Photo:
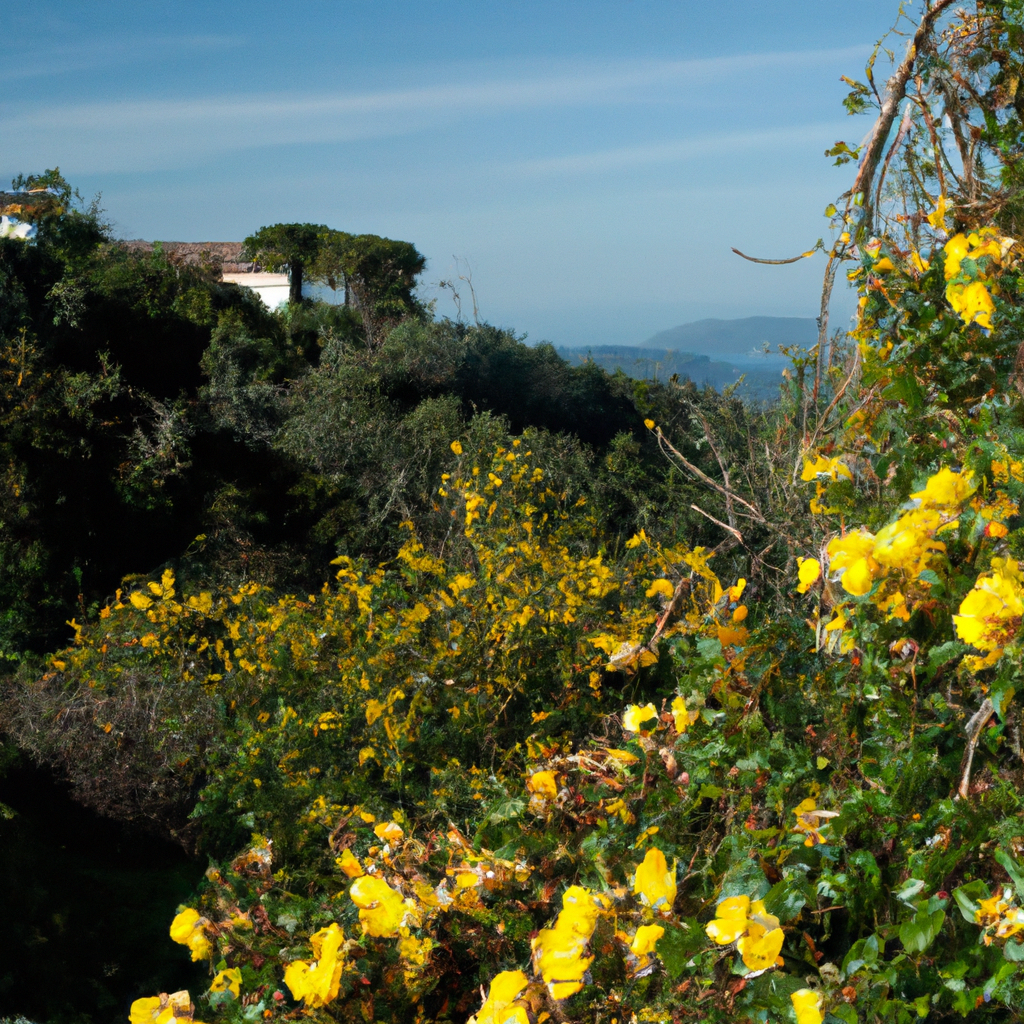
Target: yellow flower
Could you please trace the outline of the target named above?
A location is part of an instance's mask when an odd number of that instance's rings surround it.
[[[193,962],[208,958],[212,952],[212,946],[205,932],[204,927],[208,922],[203,918],[193,908],[187,908],[176,915],[170,927],[170,936],[174,942],[189,946]]]
[[[882,528],[876,536],[872,555],[874,561],[888,568],[894,569],[916,576],[927,568],[934,553],[944,551],[946,545],[934,539],[934,534],[944,527],[955,526],[956,522],[946,523],[942,514],[933,508],[923,507],[903,514],[894,522]]]
[[[211,983],[210,988],[210,992],[230,992],[235,998],[239,998],[242,980],[241,971],[237,968],[230,968],[225,970],[218,972]]]
[[[853,596],[863,596],[870,592],[874,582],[870,563],[868,559],[859,559],[850,566],[843,575],[841,581],[843,588]]]
[[[976,322],[985,329],[992,330],[991,315],[996,310],[989,292],[981,281],[975,281],[968,284],[951,283],[946,286],[946,299],[966,324]]]
[[[934,212],[927,216],[927,221],[932,227],[939,231],[945,231],[945,220],[947,205],[947,201],[945,195],[940,195]]]
[[[796,807],[793,812],[797,819],[793,830],[806,835],[804,845],[810,847],[817,845],[827,842],[820,832],[825,826],[818,823],[820,819],[837,817],[839,812],[820,810],[816,809],[816,802],[814,798],[807,798]]]
[[[798,573],[799,585],[797,589],[799,593],[806,593],[815,582],[820,578],[821,572],[821,566],[819,560],[812,558],[798,558]]]
[[[948,281],[957,276],[960,272],[962,262],[969,252],[970,246],[966,238],[961,232],[949,239],[944,247],[945,256],[944,265],[944,277]]]
[[[643,925],[638,928],[630,946],[631,951],[638,956],[653,954],[658,940],[664,935],[664,928],[658,925]]]
[[[875,536],[862,528],[848,533],[843,537],[834,537],[827,546],[831,571],[842,573],[841,582],[844,590],[855,596],[862,596],[870,591],[873,584],[873,574],[878,565],[872,556],[875,545]]]
[[[547,814],[551,802],[557,799],[558,791],[557,772],[548,770],[534,772],[527,781],[526,788],[531,795],[528,808],[533,813],[541,815]]]
[[[515,1005],[515,1001],[529,984],[528,978],[522,971],[503,971],[492,979],[486,1000],[478,1013],[469,1019],[468,1024],[530,1024],[525,1007],[519,1005]]]
[[[763,970],[775,965],[784,940],[784,935],[778,918],[766,912],[763,900],[752,901],[745,894],[723,900],[716,909],[716,918],[706,925],[705,931],[712,940],[721,946],[735,942],[745,965],[751,970]]]
[[[943,506],[960,504],[977,489],[972,471],[966,469],[958,472],[945,467],[929,478],[923,490],[911,494],[911,498],[919,499],[923,505]]]
[[[791,998],[796,1016],[797,1024],[822,1024],[823,1018],[821,1011],[821,997],[817,992],[804,988],[791,993]]]
[[[359,916],[364,932],[374,937],[388,937],[397,934],[404,918],[406,909],[403,898],[382,879],[375,877],[364,875],[353,881],[349,894],[353,902],[360,908]]]
[[[131,1005],[129,1017],[131,1024],[189,1024],[200,1024],[192,1021],[193,1006],[187,989],[173,993],[135,1000]]]
[[[716,908],[716,918],[707,925],[705,929],[707,935],[719,945],[727,945],[733,943],[746,931],[751,900],[745,894],[723,900]]]
[[[694,723],[700,715],[698,711],[689,712],[686,707],[684,697],[678,696],[673,699],[671,706],[671,710],[673,714],[676,731],[681,734],[685,733],[689,725]]]
[[[545,770],[533,773],[527,782],[527,788],[529,792],[540,795],[548,799],[555,799],[558,793],[557,772]]]
[[[374,829],[374,833],[381,839],[388,843],[392,843],[396,842],[402,838],[404,833],[401,827],[393,821],[379,823]]]
[[[633,890],[650,907],[666,912],[671,910],[677,896],[676,875],[676,861],[670,870],[663,852],[655,846],[648,850],[642,863],[637,867],[634,879]]]
[[[810,481],[824,475],[834,481],[842,477],[849,480],[853,479],[852,471],[842,462],[840,457],[827,458],[819,454],[813,462],[808,458],[804,458],[804,465],[801,477],[802,481]]]
[[[561,1000],[577,992],[583,987],[583,978],[594,957],[585,956],[586,946],[593,933],[597,919],[606,907],[607,900],[579,886],[572,886],[563,894],[563,908],[552,927],[541,930],[531,942],[536,970],[540,973],[553,999]]]
[[[973,588],[962,601],[958,614],[953,616],[954,627],[960,639],[982,651],[1001,654],[1002,649],[1017,633],[1024,615],[1024,590],[1017,561],[1011,559],[992,558],[992,572],[978,578]]]
[[[654,581],[647,590],[645,596],[650,597],[658,595],[668,599],[672,598],[675,592],[674,585],[667,579],[661,578]]]
[[[644,423],[645,427],[649,430],[653,430],[655,426],[655,421],[649,418],[645,418]]]
[[[752,971],[764,970],[776,965],[784,940],[784,935],[778,918],[766,912],[762,901],[755,901],[751,906],[746,932],[737,941],[737,948],[746,967]]]
[[[310,942],[317,959],[311,963],[304,961],[292,961],[285,970],[284,979],[294,998],[303,1000],[308,1008],[322,1007],[333,1000],[338,994],[344,964],[342,946],[345,936],[337,923],[332,923],[328,928],[322,929],[310,936]]]
[[[129,1018],[130,1024],[169,1024],[173,1019],[173,1009],[164,1006],[160,996],[137,999],[131,1004]]]
[[[642,707],[634,705],[627,706],[623,715],[623,729],[632,732],[640,732],[644,723],[658,717],[657,711],[652,702]]]
[[[346,848],[342,853],[340,857],[336,858],[335,862],[339,869],[350,878],[357,878],[364,874],[363,869],[358,859],[352,854],[351,850]]]
[[[450,447],[452,452],[457,455],[461,455],[463,453],[463,449],[461,443],[457,440],[451,442]]]

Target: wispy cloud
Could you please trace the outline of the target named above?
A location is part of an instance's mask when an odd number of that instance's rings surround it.
[[[742,150],[784,150],[798,144],[821,142],[834,127],[834,122],[823,124],[806,124],[788,128],[730,133],[719,135],[690,138],[652,145],[623,147],[587,153],[521,161],[508,165],[509,172],[521,176],[565,175],[570,176],[632,169],[640,166],[702,159],[714,155]]]
[[[862,47],[759,54],[682,61],[646,61],[598,66],[564,66],[548,74],[431,83],[417,88],[292,95],[277,93],[160,98],[138,97],[115,101],[52,104],[0,103],[0,130],[10,165],[33,166],[57,159],[83,173],[184,167],[220,154],[256,148],[386,137],[427,130],[468,118],[534,109],[618,104],[671,102],[697,105],[710,84],[732,85],[748,77],[789,76],[803,68],[833,67],[864,52]]]
[[[5,54],[5,62],[0,68],[0,83],[11,83],[28,79],[57,78],[84,71],[95,71],[102,68],[121,67],[185,56],[193,57],[197,54],[227,50],[242,46],[245,40],[243,36],[201,34],[180,36],[135,36],[130,39],[77,41],[65,44],[31,45],[14,48]]]

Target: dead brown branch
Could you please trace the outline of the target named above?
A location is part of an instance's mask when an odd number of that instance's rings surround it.
[[[756,258],[745,254],[736,248],[732,246],[731,251],[748,261],[761,264],[778,265],[792,264],[802,259],[810,257],[817,250],[811,250],[791,258],[779,259]]]

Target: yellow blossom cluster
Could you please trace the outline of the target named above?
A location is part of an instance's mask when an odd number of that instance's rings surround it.
[[[188,990],[183,990],[174,993],[137,999],[131,1005],[129,1015],[130,1024],[203,1024],[194,1018],[194,1008]]]
[[[840,479],[853,480],[853,475],[850,469],[838,456],[830,458],[817,453],[813,461],[809,458],[805,458],[801,478],[804,482],[814,481],[816,486],[816,493],[810,504],[811,511],[817,514],[824,514],[836,511],[821,504],[821,500],[824,496],[829,482],[834,482]]]
[[[175,916],[170,927],[170,935],[173,941],[189,947],[193,962],[209,958],[212,952],[212,945],[206,933],[205,926],[210,923],[195,910],[187,907]]]
[[[716,908],[716,918],[705,927],[707,935],[720,946],[735,943],[745,967],[753,971],[760,971],[781,964],[780,952],[784,941],[784,935],[778,918],[767,912],[763,900],[752,901],[748,895],[741,895],[724,899]]]
[[[1005,647],[1019,631],[1024,613],[1024,581],[1018,562],[1011,558],[994,557],[991,562],[991,571],[979,576],[970,592],[965,596],[953,621],[959,639],[985,653],[983,657],[972,657],[966,663],[975,670],[989,666],[1001,657]]]
[[[315,959],[311,962],[297,960],[290,963],[284,972],[284,981],[295,999],[304,1001],[306,1006],[312,1008],[324,1006],[337,997],[345,962],[344,955],[345,935],[336,922],[309,937]]]
[[[596,894],[581,886],[569,886],[563,895],[562,908],[552,926],[541,930],[531,942],[535,969],[542,978],[552,998],[562,1000],[583,988],[585,973],[594,959],[586,955],[587,945],[594,932],[599,916],[611,907],[610,900],[602,894]]]
[[[914,505],[876,533],[860,528],[832,538],[827,545],[828,567],[831,579],[837,580],[846,593],[855,597],[871,596],[871,601],[890,619],[909,619],[915,600],[927,595],[932,584],[921,576],[934,566],[936,557],[946,552],[946,545],[937,535],[958,528],[962,505],[978,489],[971,470],[954,471],[944,467],[928,479],[923,489],[911,495]],[[805,559],[800,562],[798,591],[805,592],[818,580],[822,570],[817,559]],[[826,628],[845,629],[845,613],[841,604],[836,611],[836,618]]]
[[[1003,237],[992,227],[985,227],[966,235],[959,233],[951,237],[944,246],[944,276],[947,283],[945,292],[947,301],[966,324],[977,323],[988,331],[992,329],[991,316],[995,310],[992,294],[998,294],[999,285],[991,279],[990,267],[1001,265],[1015,242],[1011,239]],[[964,260],[971,261],[971,268],[964,266]]]
[[[1006,940],[1012,937],[1024,934],[1024,911],[1014,903],[1012,891],[1006,889],[991,897],[980,899],[975,914],[975,921],[983,930],[982,940],[986,946],[991,944],[994,939]]]

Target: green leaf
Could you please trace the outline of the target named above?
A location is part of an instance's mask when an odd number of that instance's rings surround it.
[[[833,1008],[824,1020],[828,1021],[828,1015],[837,1018],[845,1024],[857,1024],[858,1020],[856,1010],[848,1004],[843,1003]]]
[[[1009,938],[1003,948],[1003,955],[1006,960],[1016,962],[1024,961],[1024,943],[1019,942],[1014,938]]]
[[[973,924],[976,923],[975,913],[978,909],[978,899],[989,898],[990,894],[989,888],[983,880],[978,879],[954,889],[952,895],[964,919]]]
[[[939,910],[931,914],[921,910],[912,920],[904,921],[899,930],[899,937],[904,947],[909,953],[924,952],[931,944],[940,931],[945,918],[945,911]]]
[[[499,798],[490,806],[487,819],[491,823],[497,823],[519,817],[522,813],[526,806],[526,801],[519,797],[506,796]]]
[[[698,801],[705,799],[718,799],[727,791],[722,788],[711,784],[704,784],[699,791],[697,798]]]
[[[805,877],[800,875],[794,875],[773,886],[764,897],[765,909],[785,923],[795,918],[814,895]]]
[[[1024,897],[1024,875],[1016,861],[1003,849],[997,848],[994,852],[994,858],[1004,869],[1010,877],[1019,899]]]
[[[924,890],[926,883],[920,879],[908,878],[899,891],[895,893],[896,898],[905,903],[911,906],[914,898]]]

